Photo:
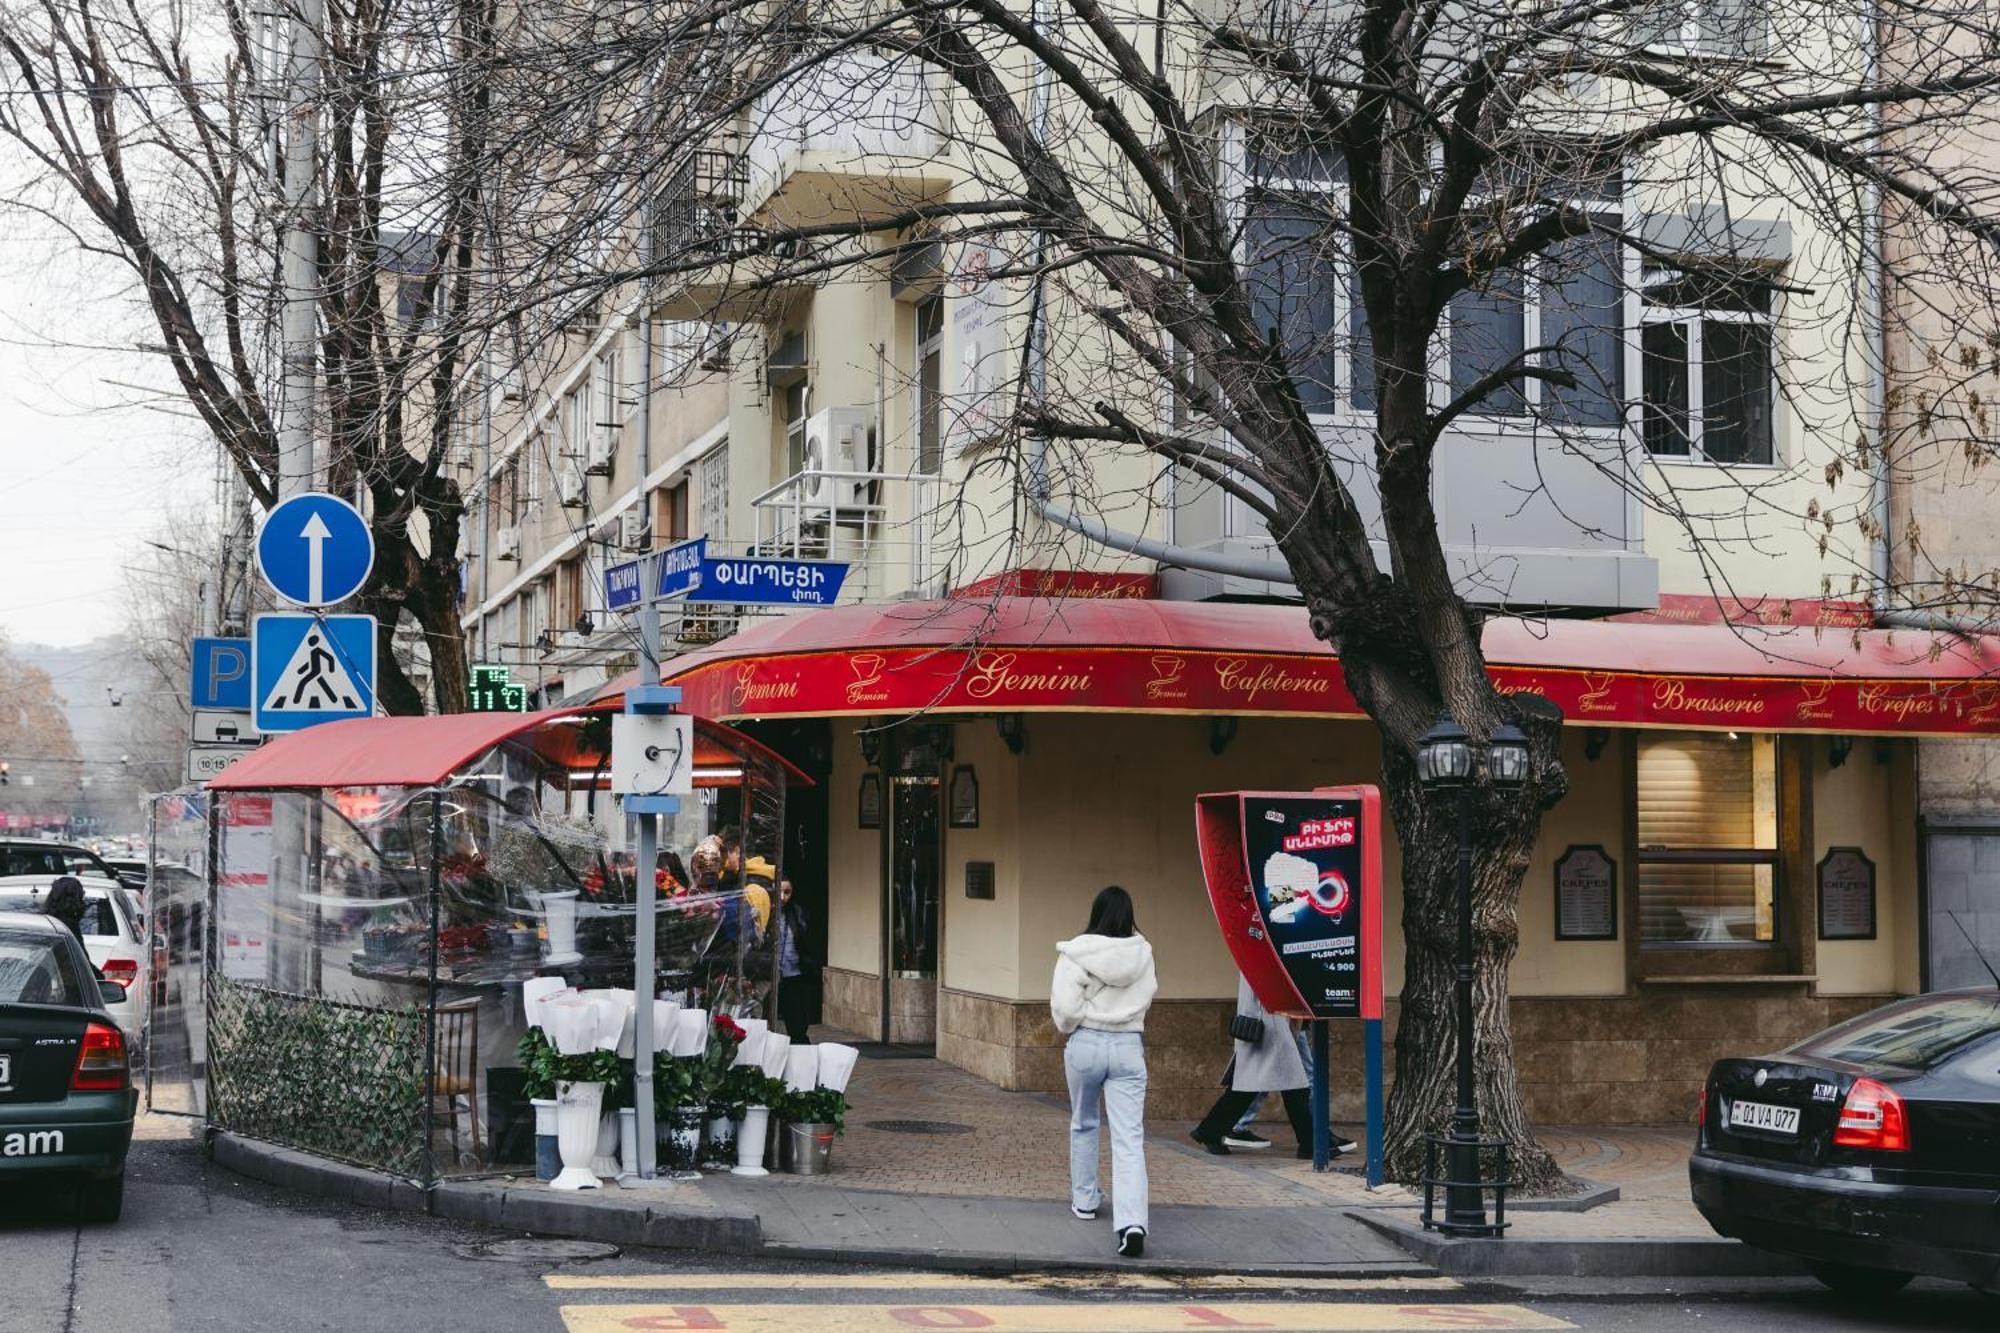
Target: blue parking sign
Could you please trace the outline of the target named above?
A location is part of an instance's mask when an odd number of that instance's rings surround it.
[[[294,731],[325,722],[373,715],[375,708],[376,654],[376,619],[368,615],[266,614],[255,618],[252,637],[253,722],[264,733]]]
[[[250,640],[241,638],[196,637],[191,643],[190,703],[195,710],[249,712],[251,705]]]

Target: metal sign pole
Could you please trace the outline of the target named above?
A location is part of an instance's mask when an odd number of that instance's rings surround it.
[[[656,903],[657,820],[650,807],[636,815],[635,902],[637,908],[634,969],[635,1036],[634,1077],[638,1178],[651,1181],[657,1173],[654,1089],[656,966]],[[656,604],[647,600],[638,611],[640,678],[643,687],[655,686],[659,677],[657,652],[661,622]]]
[[[1329,1170],[1331,1153],[1330,1134],[1329,1020],[1316,1019],[1311,1022],[1311,1108],[1313,1123],[1313,1167],[1316,1173]]]

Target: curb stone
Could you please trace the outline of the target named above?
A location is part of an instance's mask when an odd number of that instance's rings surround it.
[[[1420,1223],[1384,1215],[1383,1210],[1349,1209],[1345,1214],[1394,1242],[1441,1274],[1454,1277],[1548,1276],[1557,1277],[1779,1277],[1805,1274],[1803,1262],[1724,1238],[1557,1240],[1454,1238],[1423,1230]]]

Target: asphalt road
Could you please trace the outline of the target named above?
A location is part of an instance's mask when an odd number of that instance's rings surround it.
[[[1047,1330],[1300,1329],[1889,1329],[1968,1330],[2000,1327],[2000,1304],[1949,1284],[1918,1284],[1879,1309],[1859,1309],[1803,1282],[1709,1284],[1589,1283],[1571,1279],[1470,1287],[1441,1279],[1389,1282],[1241,1283],[1204,1279],[993,1279],[695,1257],[654,1250],[581,1258],[550,1254],[543,1244],[463,1225],[298,1199],[209,1164],[195,1143],[155,1120],[133,1152],[124,1220],[112,1227],[78,1227],[67,1222],[57,1193],[9,1189],[0,1195],[0,1333],[289,1333],[293,1330],[420,1330],[424,1333],[632,1333],[685,1328],[751,1333],[793,1328],[845,1333],[916,1328],[987,1328],[1006,1333]]]

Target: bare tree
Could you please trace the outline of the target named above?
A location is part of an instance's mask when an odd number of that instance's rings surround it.
[[[463,708],[466,679],[456,549],[465,506],[449,458],[462,413],[477,252],[489,227],[483,196],[495,7],[485,1],[329,4],[323,29],[322,150],[317,166],[321,394],[315,424],[328,489],[369,496],[378,558],[357,607],[381,621],[382,702],[393,712],[423,712],[424,701],[394,662],[389,640],[405,615],[424,633],[438,709]],[[8,81],[0,128],[40,170],[9,205],[54,223],[85,257],[111,260],[129,271],[135,302],[157,328],[158,341],[144,346],[169,364],[179,390],[224,449],[257,503],[267,508],[277,497],[276,347],[282,195],[278,88],[284,15],[229,1],[214,9],[161,0],[32,0],[0,9],[0,53]]]
[[[1267,528],[1318,636],[1338,650],[1349,687],[1379,728],[1388,798],[1403,848],[1405,967],[1390,1138],[1392,1170],[1409,1179],[1452,1103],[1454,806],[1416,781],[1417,739],[1446,711],[1483,744],[1509,722],[1531,737],[1533,774],[1521,789],[1496,790],[1480,764],[1472,795],[1481,1125],[1514,1145],[1519,1178],[1541,1184],[1556,1170],[1528,1127],[1516,1083],[1505,1001],[1521,882],[1543,811],[1565,794],[1557,709],[1537,697],[1501,697],[1485,672],[1481,620],[1506,604],[1451,552],[1436,503],[1438,470],[1478,459],[1473,422],[1498,420],[1529,444],[1498,484],[1570,523],[1551,472],[1581,466],[1672,525],[1722,595],[1744,561],[1816,537],[1829,596],[1879,593],[1869,555],[1883,465],[1865,381],[1880,364],[1878,270],[1884,224],[1936,242],[1895,247],[1890,259],[1971,290],[1962,319],[1991,310],[1994,181],[1981,167],[1937,152],[1940,134],[1991,124],[2000,52],[1992,17],[1974,6],[1669,3],[1287,3],[1282,0],[896,0],[755,5],[696,0],[668,6],[652,41],[659,69],[706,71],[632,160],[664,180],[670,162],[739,145],[763,117],[843,123],[913,78],[927,93],[887,144],[852,151],[892,162],[866,206],[805,219],[735,217],[688,199],[681,228],[633,278],[710,296],[712,318],[757,319],[756,293],[777,299],[930,249],[998,255],[983,276],[1013,288],[1011,378],[1000,421],[981,420],[979,448],[1007,461],[1011,483],[989,508],[1038,541],[1074,540],[1036,521],[1065,504],[1142,518],[1160,471],[1221,490]],[[1780,411],[1806,439],[1780,485],[1752,464]],[[1692,456],[1716,465],[1695,480],[1654,464]],[[1686,341],[1711,324],[1706,362],[1690,368]],[[1689,397],[1688,376],[1710,378],[1708,401]],[[1540,338],[1520,316],[1534,302]]]

